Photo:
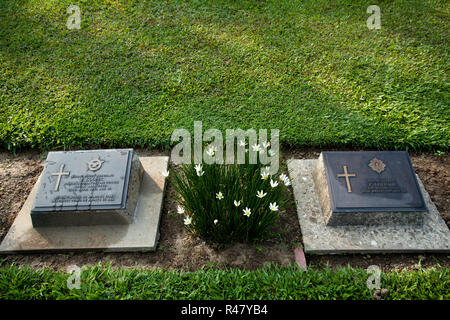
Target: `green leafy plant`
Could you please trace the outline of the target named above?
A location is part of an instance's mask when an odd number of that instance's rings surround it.
[[[174,170],[172,177],[175,189],[178,193],[178,212],[184,219],[184,224],[188,231],[204,239],[220,243],[226,243],[236,241],[257,242],[271,235],[267,230],[276,220],[281,209],[285,208],[289,197],[287,188],[290,184],[290,179],[284,174],[274,176],[268,175],[268,168],[258,164],[246,164],[229,165],[221,164],[196,164],[182,165],[178,171]]]

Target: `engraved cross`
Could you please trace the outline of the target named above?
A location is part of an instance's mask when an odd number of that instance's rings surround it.
[[[66,165],[62,164],[61,164],[59,172],[53,173],[50,175],[54,176],[58,176],[55,187],[55,190],[53,191],[58,191],[60,183],[61,177],[62,175],[66,176],[70,175],[70,172],[63,172],[64,166]]]
[[[344,165],[344,174],[338,174],[337,177],[345,177],[346,181],[347,187],[348,192],[351,193],[352,191],[350,182],[349,177],[356,177],[356,174],[353,173],[351,174],[348,173],[347,166]]]

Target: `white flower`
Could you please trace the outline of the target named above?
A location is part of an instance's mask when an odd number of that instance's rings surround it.
[[[270,183],[271,187],[274,188],[279,185],[278,181],[273,181],[271,178]]]
[[[287,177],[283,172],[279,177],[280,180],[284,181]]]
[[[218,222],[218,220],[216,218],[214,221],[214,224],[217,224]]]
[[[240,206],[240,201],[238,201],[234,200],[234,204],[236,207]]]
[[[272,150],[269,150],[268,152],[270,156],[274,156],[275,154],[276,153]]]
[[[266,149],[270,146],[270,142],[263,142],[262,145],[264,149]]]
[[[264,170],[261,174],[261,178],[262,180],[266,180],[269,176],[269,173],[265,171]]]
[[[261,148],[259,144],[257,146],[256,144],[252,146],[252,148],[254,152],[258,152],[261,151]]]
[[[178,205],[178,206],[177,210],[178,214],[183,214],[185,211],[186,210],[182,207]]]
[[[202,171],[202,166],[201,164],[197,164],[195,167],[196,172],[198,176],[202,176],[204,173],[204,171]]]
[[[216,194],[216,198],[220,200],[222,200],[224,197],[222,193],[223,192],[220,192]]]
[[[212,146],[210,146],[210,148],[206,151],[207,155],[211,157],[214,156],[215,152],[216,152],[216,148]]]
[[[268,194],[263,192],[265,191],[262,190],[257,192],[257,197],[262,198]]]
[[[278,211],[278,205],[275,203],[271,203],[270,202],[269,207],[271,211]]]
[[[248,218],[251,214],[251,210],[250,209],[246,207],[243,211],[244,212],[244,216],[245,214]]]
[[[162,174],[164,178],[167,178],[169,175],[169,171],[167,170],[164,171],[160,173]]]
[[[240,140],[239,145],[239,146],[244,147],[246,146],[246,142],[242,140]]]
[[[286,177],[283,182],[284,182],[285,186],[289,186],[291,184],[291,180],[287,177]]]
[[[187,225],[191,224],[192,221],[190,217],[188,215],[184,220],[184,224]]]

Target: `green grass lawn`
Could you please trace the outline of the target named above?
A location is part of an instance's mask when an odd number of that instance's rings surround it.
[[[28,267],[22,268],[11,265],[5,265],[0,268],[0,299],[154,299],[158,300],[175,299],[227,300],[232,299],[324,299],[328,300],[339,299],[373,299],[373,293],[367,286],[368,273],[362,269],[343,268],[335,270],[326,269],[320,270],[310,269],[306,272],[290,267],[280,268],[273,266],[251,271],[236,269],[206,269],[193,272],[165,271],[160,270],[114,269],[109,266],[102,268],[98,265],[82,270],[80,281],[80,289],[68,289],[67,284],[69,274],[49,271],[48,269],[34,270]],[[445,268],[383,273],[380,281],[381,287],[390,290],[387,299],[450,299],[450,270]]]
[[[281,143],[299,146],[355,146],[386,149],[409,148],[447,151],[450,144],[449,71],[449,33],[450,5],[449,1],[378,1],[381,11],[381,30],[369,30],[366,26],[368,1],[213,0],[209,1],[29,0],[1,0],[0,5],[0,144],[9,149],[30,148],[45,149],[67,147],[169,147],[171,133],[176,128],[193,129],[193,121],[202,120],[204,128],[281,129]],[[81,30],[66,28],[67,9],[71,3],[81,7]]]

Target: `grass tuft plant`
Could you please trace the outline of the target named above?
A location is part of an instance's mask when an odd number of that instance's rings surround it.
[[[258,164],[249,164],[244,164],[189,164],[181,165],[180,169],[173,172],[172,179],[175,189],[178,193],[178,212],[184,219],[184,224],[187,230],[204,239],[219,243],[242,242],[258,242],[270,236],[269,227],[277,220],[279,213],[286,205],[289,198],[288,189],[291,180],[284,174],[273,176],[268,173],[268,168]]]

